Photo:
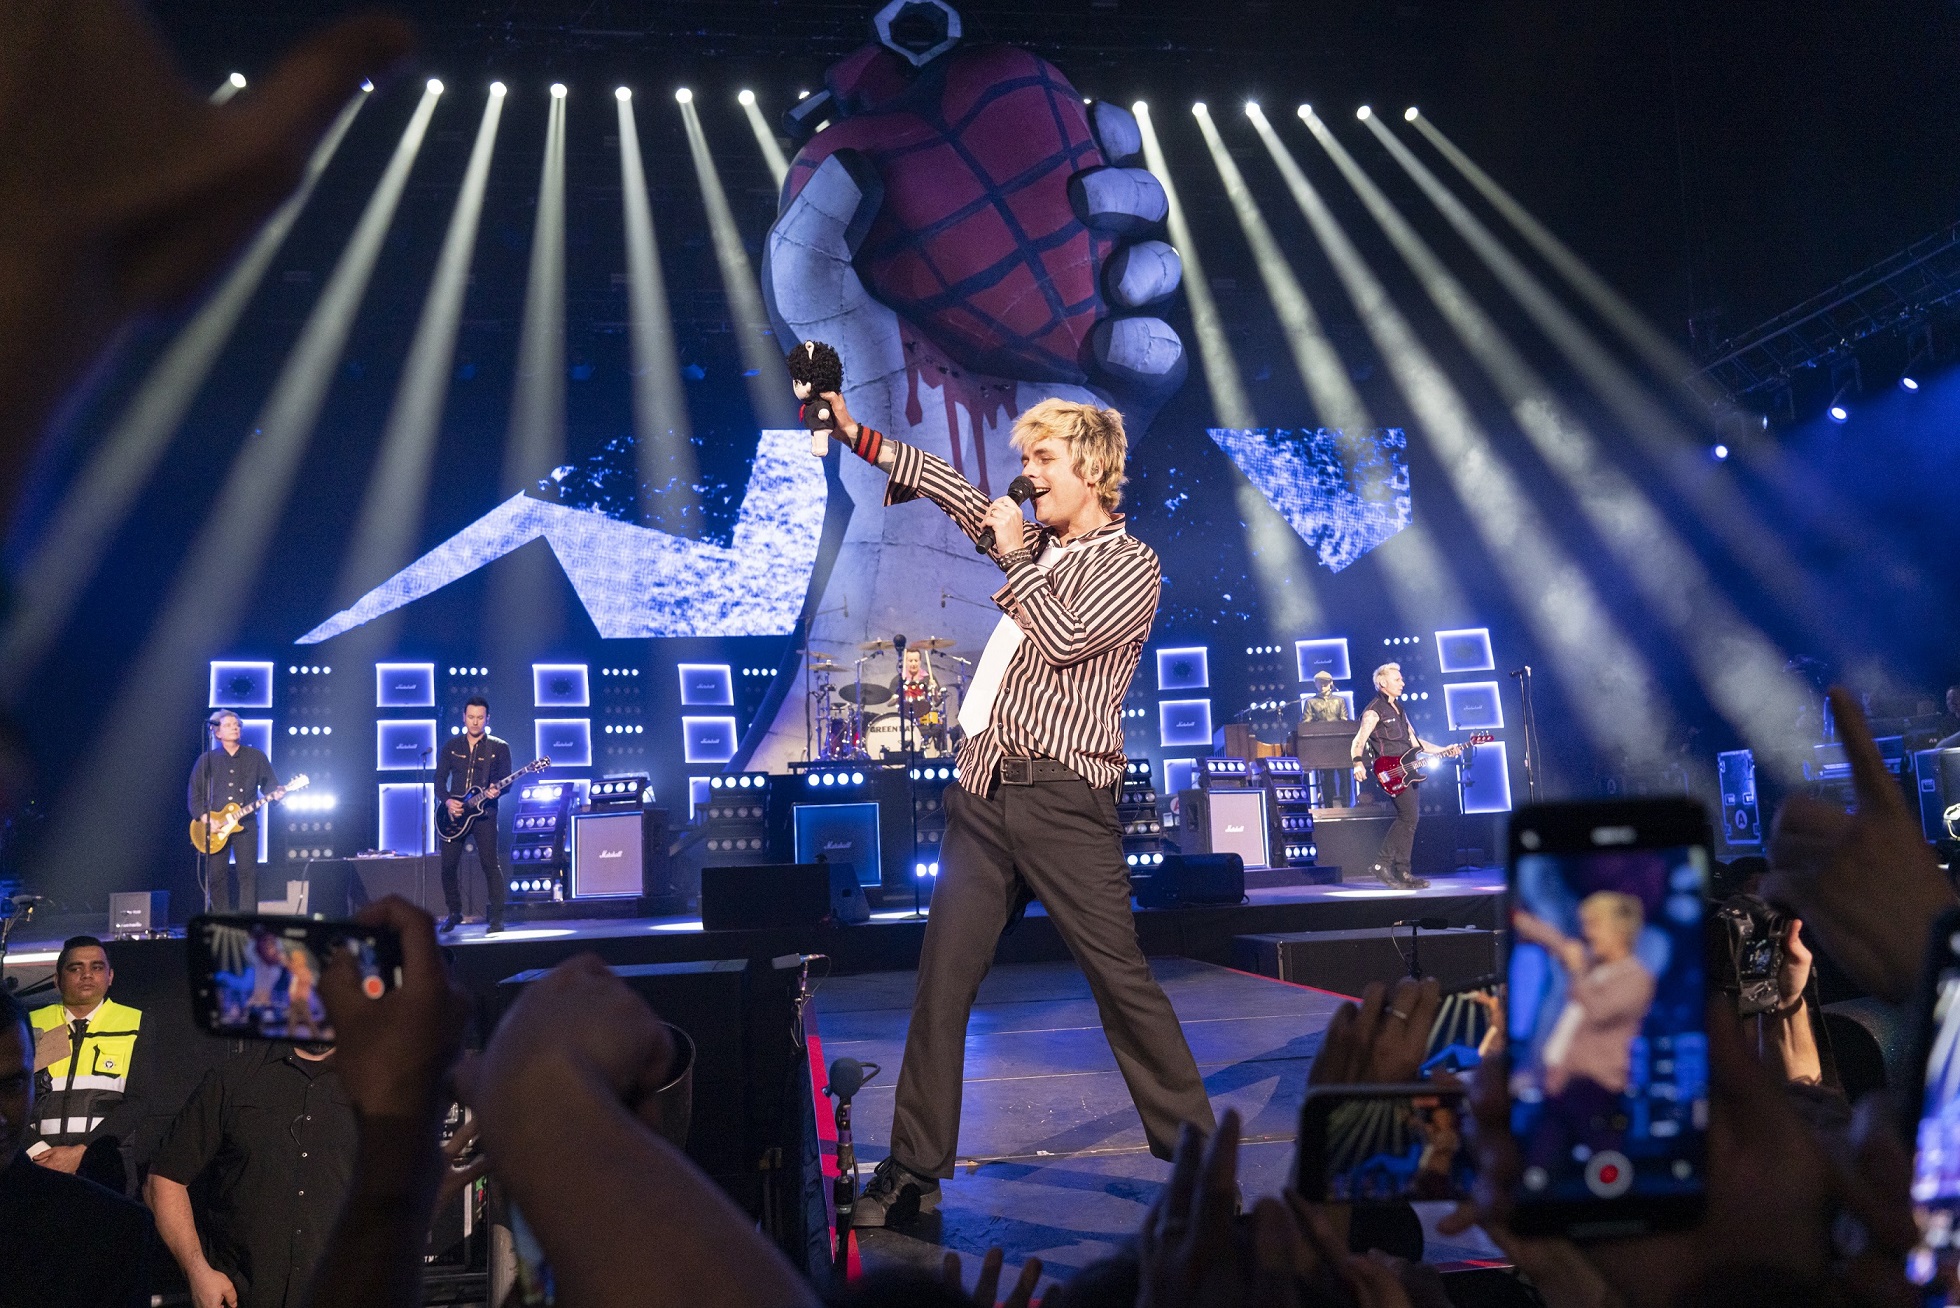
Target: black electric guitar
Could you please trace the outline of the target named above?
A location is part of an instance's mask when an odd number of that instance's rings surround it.
[[[453,816],[446,801],[438,805],[436,815],[437,834],[444,842],[454,842],[465,837],[484,810],[488,790],[495,789],[500,796],[507,791],[511,783],[528,774],[540,772],[551,766],[551,759],[544,755],[489,786],[474,787],[461,797],[462,814]]]
[[[1451,757],[1459,756],[1469,749],[1495,740],[1494,734],[1487,732],[1475,733],[1466,741],[1436,750],[1425,750],[1419,747],[1397,756],[1381,756],[1374,761],[1373,768],[1375,778],[1385,792],[1392,797],[1400,795],[1411,786],[1422,782],[1427,777],[1417,756],[1426,753]]]

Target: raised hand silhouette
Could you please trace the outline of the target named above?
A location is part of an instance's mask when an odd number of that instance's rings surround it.
[[[957,15],[939,0],[894,0],[874,20],[879,39],[831,67],[823,90],[791,111],[792,130],[811,130],[784,183],[782,211],[767,238],[762,271],[764,298],[786,350],[812,338],[833,344],[843,360],[846,402],[857,420],[944,458],[992,497],[1021,470],[1007,439],[1015,416],[1046,397],[1091,401],[1120,409],[1133,444],[1185,376],[1183,345],[1168,324],[1143,310],[1174,293],[1182,273],[1178,254],[1156,235],[1168,210],[1164,189],[1136,160],[1142,143],[1136,119],[1117,105],[1086,102],[1058,69],[1027,51],[999,45],[960,45]],[[840,451],[840,472],[853,512],[810,630],[810,648],[850,663],[860,642],[897,633],[949,636],[973,659],[1000,615],[986,599],[999,576],[942,514],[925,503],[885,508],[885,474]],[[801,756],[805,741],[804,707],[792,694],[753,758],[759,767]],[[897,672],[867,664],[867,676]]]

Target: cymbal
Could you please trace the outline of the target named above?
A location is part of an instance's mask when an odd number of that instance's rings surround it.
[[[855,684],[834,688],[834,693],[847,702],[862,706],[884,702],[892,698],[893,693],[889,687],[876,683],[865,683],[860,687]]]
[[[807,666],[809,671],[814,673],[827,672],[838,672],[847,670],[845,666],[825,658],[810,662]]]
[[[858,647],[860,650],[869,652],[890,651],[896,648],[894,642],[887,640],[875,640],[861,643]]]
[[[908,647],[921,650],[938,651],[951,649],[956,646],[957,642],[951,638],[934,637],[913,640]]]

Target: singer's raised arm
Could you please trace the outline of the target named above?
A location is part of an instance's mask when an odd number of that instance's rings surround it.
[[[874,429],[854,422],[839,396],[829,395],[839,426],[831,433],[861,458],[886,471],[890,478],[885,500],[886,505],[903,503],[922,496],[940,506],[969,539],[978,540],[991,501],[946,461],[915,446],[894,440]],[[1026,522],[1020,547],[1032,547],[1040,531],[1036,523]],[[1004,553],[1017,547],[1012,540],[997,542],[996,553]]]

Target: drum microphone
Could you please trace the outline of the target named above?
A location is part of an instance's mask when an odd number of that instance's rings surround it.
[[[1017,506],[1022,505],[1037,496],[1037,488],[1026,476],[1016,476],[1008,486],[1006,494]],[[986,526],[976,539],[976,552],[984,554],[992,551],[996,542],[996,534],[991,526]]]

